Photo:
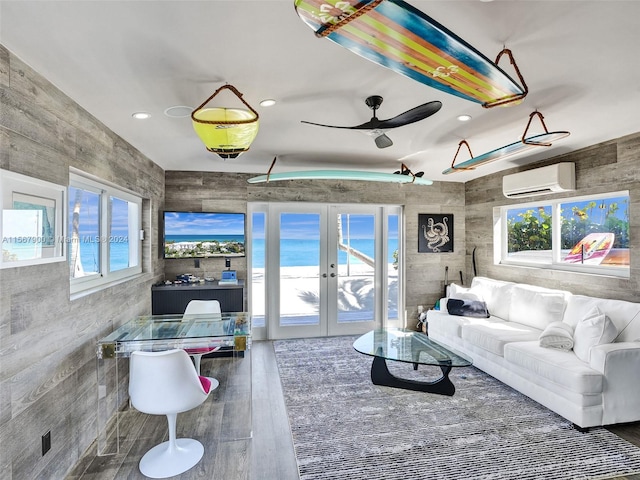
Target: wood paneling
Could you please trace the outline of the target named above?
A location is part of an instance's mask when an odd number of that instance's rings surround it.
[[[640,257],[634,254],[640,247],[640,167],[640,134],[635,134],[559,156],[536,164],[507,170],[471,181],[465,185],[466,205],[466,241],[468,251],[477,246],[478,274],[499,279],[563,289],[578,294],[640,302]],[[631,263],[629,279],[601,276],[596,277],[555,270],[493,265],[493,230],[492,213],[494,207],[530,202],[532,198],[518,200],[505,198],[502,194],[502,175],[559,162],[560,162],[575,162],[577,191],[539,197],[543,200],[630,190]],[[467,269],[470,269],[470,257],[467,257]]]
[[[247,202],[291,202],[391,204],[404,206],[406,249],[406,283],[405,298],[408,321],[412,325],[417,322],[417,305],[433,305],[440,297],[443,286],[444,267],[448,265],[453,273],[465,268],[465,225],[464,184],[437,181],[431,186],[388,184],[359,181],[302,180],[249,185],[246,180],[255,175],[239,174],[167,171],[166,176],[165,206],[167,210],[216,211],[247,211]],[[419,213],[454,213],[455,235],[454,252],[438,254],[418,253],[418,217]],[[224,259],[202,259],[198,270],[192,260],[171,260],[165,261],[165,277],[173,281],[176,275],[189,272],[203,277],[205,272],[218,278],[224,267]],[[233,268],[237,270],[240,278],[246,278],[247,267],[245,258],[233,259]]]
[[[150,312],[150,284],[162,276],[163,262],[158,260],[157,249],[157,214],[164,200],[164,171],[117,136],[8,50],[0,45],[0,166],[5,169],[61,185],[68,185],[69,169],[73,167],[144,196],[143,226],[148,235],[143,245],[143,274],[132,280],[71,300],[66,262],[0,270],[0,477],[4,479],[62,478],[96,438],[96,340],[133,316]],[[41,435],[51,430],[51,449],[45,456],[41,455]]]

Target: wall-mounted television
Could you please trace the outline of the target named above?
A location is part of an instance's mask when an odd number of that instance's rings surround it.
[[[245,213],[195,212],[165,211],[163,215],[163,230],[164,258],[197,258],[245,256]]]

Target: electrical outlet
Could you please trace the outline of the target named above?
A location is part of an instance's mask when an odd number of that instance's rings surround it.
[[[43,435],[42,436],[42,455],[44,456],[51,448],[51,432],[49,431]]]

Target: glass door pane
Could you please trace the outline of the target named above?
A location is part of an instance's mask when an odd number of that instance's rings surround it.
[[[387,312],[387,321],[400,321],[399,310],[399,300],[400,294],[399,289],[399,285],[400,231],[399,224],[400,216],[397,214],[390,213],[386,215],[387,227],[387,246],[385,255],[387,256],[386,274],[387,296],[386,306]]]
[[[375,294],[375,215],[337,214],[338,243],[338,303],[337,322],[342,323],[364,321],[370,321],[374,320]]]
[[[254,212],[251,216],[251,298],[252,327],[255,329],[265,327],[266,312],[265,283],[265,275],[266,259],[265,248],[266,232],[265,228],[266,214],[263,212]]]
[[[374,206],[341,206],[332,208],[329,216],[333,221],[329,226],[329,245],[333,245],[332,250],[329,254],[330,262],[328,269],[329,274],[328,293],[328,331],[330,335],[361,333],[373,329],[380,315],[376,313],[379,308],[379,296],[376,290],[376,277],[379,273],[377,266],[380,243],[376,241],[380,209]],[[333,269],[335,260],[337,267],[337,281],[332,282]]]
[[[320,326],[320,276],[321,254],[320,249],[321,213],[294,213],[282,212],[280,216],[280,282],[279,323],[280,327],[308,326]]]

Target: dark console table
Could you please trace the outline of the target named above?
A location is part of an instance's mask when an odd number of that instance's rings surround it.
[[[184,312],[189,301],[194,300],[219,300],[222,312],[241,312],[245,310],[244,305],[244,280],[238,280],[238,284],[224,284],[220,285],[217,281],[213,282],[172,285],[164,285],[152,286],[152,315],[179,314]]]

